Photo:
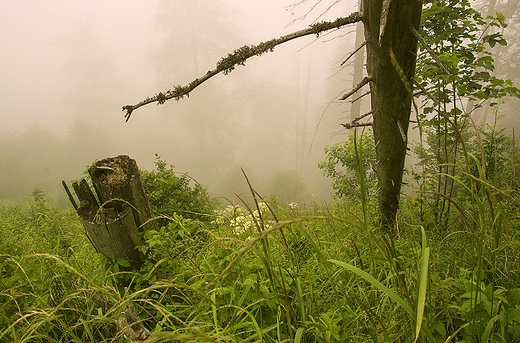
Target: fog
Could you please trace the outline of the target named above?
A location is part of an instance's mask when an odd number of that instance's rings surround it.
[[[153,104],[137,109],[127,123],[120,108],[179,85],[185,85],[214,67],[220,59],[240,46],[254,44],[305,28],[317,20],[331,20],[357,10],[356,0],[297,1],[293,0],[249,1],[223,0],[74,1],[66,0],[18,0],[0,1],[0,199],[28,199],[33,189],[40,188],[54,201],[67,204],[60,182],[81,178],[86,166],[96,160],[125,153],[135,159],[141,169],[153,169],[156,153],[178,172],[187,172],[199,182],[207,186],[212,194],[229,198],[247,191],[241,169],[245,170],[257,190],[263,195],[278,194],[282,201],[330,200],[331,192],[330,181],[323,176],[316,164],[324,159],[323,146],[346,140],[348,132],[339,125],[350,120],[350,103],[336,100],[352,86],[352,63],[339,64],[355,47],[355,27],[350,26],[317,37],[309,36],[280,45],[272,52],[251,59],[228,75],[218,75],[191,92],[190,96],[179,101],[171,100],[160,106]],[[520,79],[516,68],[518,16],[505,11],[511,22],[506,32],[512,49],[502,47],[502,59],[497,61],[503,77]],[[518,102],[502,106],[509,113],[515,112]],[[509,116],[510,128],[519,124],[515,116]],[[364,112],[369,106],[367,96],[360,102]]]
[[[276,47],[274,52],[253,58],[230,74],[215,76],[179,102],[172,100],[160,106],[149,105],[135,111],[126,123],[121,108],[179,84],[184,85],[213,68],[222,57],[245,44],[254,44],[307,27],[316,20],[329,20],[356,11],[356,1],[343,1],[331,7],[336,1],[323,1],[314,9],[311,4],[292,5],[296,1],[173,1],[114,1],[22,0],[0,2],[0,141],[1,147],[0,198],[20,199],[28,198],[32,189],[41,187],[53,200],[64,201],[60,183],[81,177],[87,165],[98,159],[124,154],[134,158],[142,169],[152,169],[156,154],[174,166],[176,171],[188,173],[201,183],[208,186],[212,194],[230,197],[245,190],[240,168],[244,169],[260,192],[266,195],[277,192],[272,187],[283,174],[304,183],[293,201],[330,199],[330,187],[316,163],[324,159],[323,146],[346,138],[339,123],[348,121],[348,107],[335,100],[351,82],[349,66],[339,67],[340,62],[354,45],[354,27],[344,28],[319,37],[307,37]]]

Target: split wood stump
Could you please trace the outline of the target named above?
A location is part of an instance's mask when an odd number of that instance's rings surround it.
[[[133,268],[138,269],[144,260],[144,255],[135,248],[142,243],[138,232],[153,229],[158,230],[157,222],[153,219],[153,213],[140,178],[139,170],[135,161],[126,155],[121,155],[116,157],[103,159],[92,165],[88,170],[95,193],[95,196],[85,178],[71,183],[79,201],[79,206],[64,181],[62,182],[72,204],[80,217],[89,239],[98,252],[113,260],[121,258],[125,258],[129,260]]]

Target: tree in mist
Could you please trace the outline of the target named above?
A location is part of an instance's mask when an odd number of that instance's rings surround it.
[[[364,49],[361,48],[365,45],[363,29],[364,31],[363,22],[356,23],[356,36],[355,43],[356,49],[360,50],[354,53],[353,74],[353,87],[361,83],[364,75]],[[361,117],[361,102],[359,99],[362,95],[361,89],[352,95],[351,109],[350,120],[353,121],[357,118]],[[360,0],[358,5],[360,10],[362,5],[361,0]]]
[[[18,200],[27,198],[33,189],[38,188],[46,192],[51,193],[56,191],[59,185],[59,180],[55,180],[54,177],[62,173],[66,164],[64,145],[62,141],[46,128],[39,126],[34,126],[23,132],[18,134],[8,135],[2,134],[0,137],[0,166],[0,199]]]
[[[87,166],[86,164],[93,161],[100,156],[116,153],[114,139],[109,132],[102,128],[96,126],[84,118],[77,117],[72,119],[68,129],[67,135],[64,140],[65,153],[68,161],[68,168],[72,175],[77,175],[78,171],[81,172],[85,170]],[[76,170],[75,174],[71,173]]]
[[[308,193],[308,188],[303,179],[295,170],[279,170],[271,176],[266,186],[267,188],[267,193],[275,195],[278,201],[282,204],[287,204],[291,202],[304,203],[309,194]]]
[[[162,37],[159,45],[147,56],[157,75],[157,83],[162,84],[171,84],[180,80],[188,81],[192,76],[203,73],[208,66],[223,53],[231,48],[233,43],[241,40],[237,30],[228,22],[229,15],[220,1],[193,0],[188,2],[177,0],[173,1],[163,0],[159,5],[155,18],[155,25],[158,35]],[[231,159],[236,143],[234,139],[237,135],[236,124],[234,120],[234,104],[218,100],[227,92],[231,92],[232,85],[219,86],[209,83],[205,90],[207,97],[200,99],[193,98],[177,111],[175,125],[184,129],[172,131],[170,127],[165,127],[165,135],[182,147],[183,153],[174,157],[177,162],[182,158],[188,158],[187,166],[192,161],[204,161],[204,167],[199,169],[206,179],[213,180],[218,171],[216,169],[222,159]]]
[[[520,6],[520,2],[515,0],[490,1],[488,4],[488,13],[494,14],[496,12],[503,13],[509,25],[498,32],[502,33],[508,44],[506,45],[497,45],[495,51],[494,55],[496,63],[496,75],[505,79],[511,79],[515,85],[520,85],[520,38]],[[500,112],[506,114],[500,124],[510,130],[514,128],[517,134],[520,129],[520,120],[517,114],[520,103],[520,99],[512,99],[506,103],[500,106]]]
[[[238,97],[247,99],[244,103],[245,113],[241,113],[242,125],[249,138],[246,142],[242,143],[238,151],[249,155],[249,165],[258,172],[264,174],[276,170],[294,167],[294,159],[289,159],[284,156],[294,156],[295,140],[292,128],[296,125],[296,113],[293,102],[287,99],[293,99],[291,92],[272,82],[269,87],[263,86],[270,81],[262,76],[256,80],[252,80],[249,85],[244,85],[243,89],[238,91]],[[248,99],[246,95],[255,93],[255,97]]]
[[[58,136],[45,127],[39,126],[33,126],[21,133],[9,135],[0,133],[0,192],[0,199],[19,200],[27,198],[35,188],[42,189],[51,199],[66,203],[66,198],[60,183],[64,179],[72,179],[85,170],[87,161],[91,161],[103,154],[115,152],[111,139],[108,132],[95,127],[85,119],[74,118],[69,127],[68,134],[64,137]]]
[[[80,22],[74,31],[64,37],[61,43],[68,57],[63,69],[66,75],[67,90],[64,96],[63,103],[69,106],[72,117],[89,118],[93,122],[109,113],[113,103],[118,100],[114,96],[121,88],[121,83],[117,78],[113,52],[102,46],[101,42],[97,40],[93,31],[93,21],[86,22]]]
[[[126,112],[127,120],[135,109],[153,102],[163,103],[170,99],[179,100],[208,79],[222,72],[226,74],[234,70],[237,65],[244,65],[248,58],[273,50],[275,46],[293,39],[308,35],[318,35],[322,32],[337,28],[363,20],[367,45],[367,71],[371,89],[374,133],[378,163],[379,210],[383,227],[391,227],[394,222],[398,207],[407,142],[407,134],[411,109],[411,78],[414,74],[417,45],[417,38],[411,30],[418,30],[420,22],[422,3],[416,0],[375,0],[362,2],[363,15],[356,13],[344,18],[339,18],[332,22],[322,22],[312,25],[307,29],[253,46],[244,46],[221,60],[216,67],[186,86],[177,86],[168,91],[146,99],[135,105],[129,105],[122,107]]]
[[[408,140],[407,136],[411,110],[412,95],[411,88],[411,80],[415,72],[417,45],[417,39],[412,30],[418,30],[421,17],[422,1],[416,0],[373,0],[362,2],[363,20],[365,31],[367,58],[367,70],[370,83],[374,138],[376,150],[379,210],[383,227],[391,227],[394,223],[398,207]]]

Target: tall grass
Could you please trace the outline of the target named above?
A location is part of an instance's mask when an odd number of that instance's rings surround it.
[[[514,342],[520,331],[520,245],[514,224],[517,213],[495,197],[500,191],[487,182],[479,159],[467,155],[473,169],[458,165],[463,172],[452,180],[470,196],[452,199],[457,215],[449,231],[423,228],[432,226],[417,216],[416,199],[404,198],[395,235],[382,234],[375,221],[374,200],[361,195],[361,201],[346,200],[333,206],[313,204],[307,207],[265,201],[252,189],[253,201],[232,205],[216,214],[213,221],[203,223],[174,215],[169,225],[143,236],[145,244],[141,249],[148,259],[139,271],[129,271],[125,260],[107,262],[93,252],[74,213],[56,209],[40,198],[29,206],[3,203],[0,208],[0,304],[0,342],[217,342]],[[366,194],[361,181],[361,194]],[[509,201],[517,201],[509,193]]]

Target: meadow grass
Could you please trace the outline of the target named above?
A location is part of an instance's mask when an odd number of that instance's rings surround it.
[[[41,199],[28,205],[3,202],[0,207],[0,304],[0,342],[212,342],[510,342],[514,342],[520,331],[520,246],[513,212],[487,195],[481,184],[478,192],[459,206],[448,231],[418,220],[416,199],[408,198],[403,201],[395,235],[383,234],[372,219],[376,217],[373,199],[339,201],[336,205],[289,206],[258,198],[219,211],[211,223],[203,223],[176,215],[168,226],[143,236],[147,261],[140,271],[129,271],[125,261],[108,262],[96,254],[85,236],[79,220],[72,211],[55,208]]]

